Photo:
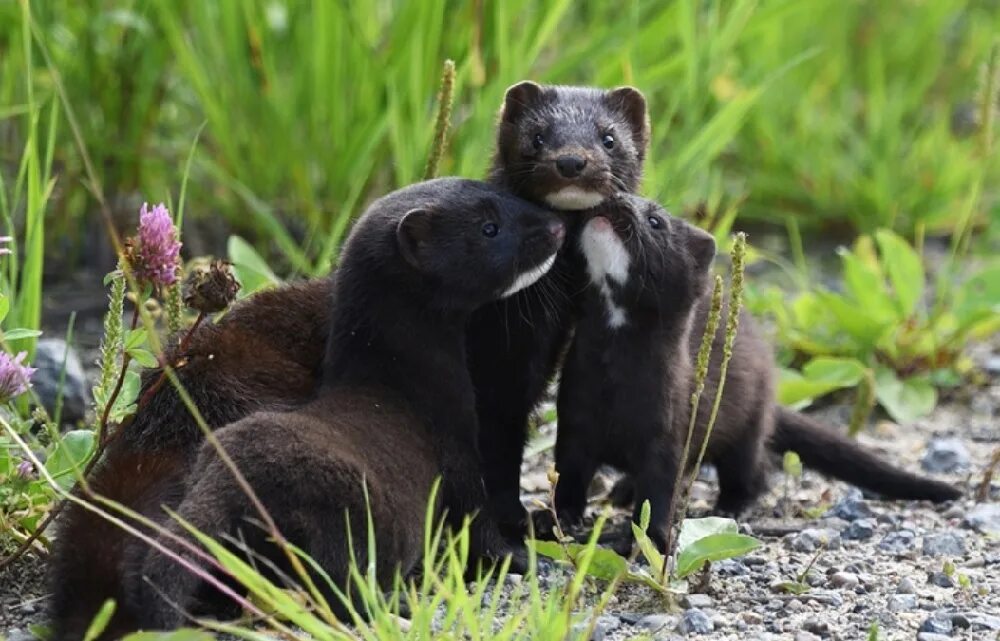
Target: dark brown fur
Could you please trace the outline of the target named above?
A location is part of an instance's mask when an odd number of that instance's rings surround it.
[[[704,282],[714,248],[710,236],[676,219],[668,219],[658,205],[633,197],[621,197],[594,212],[607,217],[629,257],[627,277],[622,283],[607,275],[590,288],[563,373],[559,396],[559,429],[555,464],[560,475],[555,502],[561,519],[576,523],[583,515],[588,485],[599,464],[609,463],[627,472],[630,478],[616,488],[617,497],[635,503],[634,520],[643,501],[651,501],[651,536],[661,547],[665,545],[670,498],[689,421],[693,377],[692,358],[698,352],[710,305]],[[796,450],[807,466],[892,498],[942,501],[957,498],[961,493],[949,485],[902,471],[861,448],[853,441],[799,413],[775,406],[774,358],[750,316],[743,313],[733,350],[718,416],[709,440],[705,460],[715,465],[719,479],[718,512],[740,514],[766,487],[767,451]],[[698,410],[691,453],[684,466],[693,465],[704,436],[717,386],[723,352],[724,328],[715,334],[707,381]],[[611,313],[606,296],[623,312],[624,324],[610,328]],[[543,515],[535,519],[543,535],[550,524]],[[647,224],[652,217],[664,221],[657,229]],[[606,283],[607,295],[598,291]]]
[[[566,211],[562,214],[568,229],[568,239],[551,272],[534,285],[509,298],[483,307],[474,314],[468,330],[469,366],[476,389],[485,478],[492,511],[510,537],[521,538],[525,530],[525,511],[520,501],[520,470],[529,417],[553,376],[570,338],[577,296],[587,284],[580,256],[566,249],[574,244],[579,230],[578,212]],[[568,187],[581,189],[602,199],[623,190],[637,190],[650,134],[645,100],[640,92],[628,86],[608,91],[582,87],[542,86],[525,81],[508,89],[499,119],[496,150],[489,180],[524,198],[559,209],[581,209],[589,205],[551,198]],[[583,170],[564,175],[557,165],[561,159],[586,160]],[[602,137],[610,133],[615,140],[611,149],[604,147]]]
[[[466,365],[464,328],[471,311],[508,290],[522,273],[536,269],[556,254],[564,236],[564,228],[554,215],[475,181],[440,179],[401,190],[376,202],[356,225],[346,245],[335,280],[333,319],[318,400],[290,413],[256,413],[219,431],[217,437],[288,539],[311,556],[342,591],[348,589],[350,539],[361,564],[367,563],[365,486],[368,492],[376,537],[377,576],[387,584],[397,570],[406,574],[420,556],[427,498],[435,475],[443,475],[441,501],[455,522],[474,514],[486,503],[476,445],[477,424],[473,389]],[[261,531],[244,525],[255,516],[251,503],[222,462],[215,447],[205,444],[196,463],[178,514],[211,536],[240,538],[288,574],[283,558]],[[200,579],[155,549],[144,562],[135,610],[146,627],[171,628],[182,622],[176,606],[186,610],[196,601]],[[494,556],[507,551],[488,514],[480,514],[473,523],[472,555]],[[339,603],[332,587],[315,577],[331,606]],[[178,535],[184,530],[174,522],[170,526]]]
[[[318,279],[257,294],[235,305],[218,323],[205,323],[192,334],[189,348],[182,355],[175,344],[165,352],[169,362],[186,362],[176,373],[209,427],[215,429],[259,410],[291,409],[314,398],[329,327],[331,280]],[[519,499],[519,471],[529,415],[539,401],[565,349],[572,321],[572,296],[585,285],[580,264],[563,251],[554,267],[542,281],[507,299],[482,307],[468,327],[469,363],[477,393],[485,480],[493,512],[515,539],[523,533],[524,511]],[[601,193],[637,189],[649,134],[644,98],[631,87],[608,91],[576,87],[542,87],[526,81],[510,88],[502,109],[490,182],[540,203],[549,191],[578,182],[553,174],[561,150],[584,150],[596,168],[601,151],[610,159],[600,174],[586,173],[585,183]],[[154,392],[92,474],[90,483],[107,488],[106,496],[134,508],[140,501],[171,506],[203,440],[197,423],[169,383]],[[95,585],[120,586],[124,561],[97,564],[96,559],[122,559],[114,552],[133,542],[121,531],[102,528],[99,517],[71,504],[61,516],[50,577],[54,595],[51,610],[58,639],[64,622],[88,617],[112,591],[88,590],[88,582],[96,576]],[[146,494],[124,492],[124,485],[135,471],[131,457],[156,452],[175,461],[185,472],[148,482]],[[609,125],[621,144],[612,155],[602,149],[597,124]],[[542,153],[522,150],[538,130],[550,140]],[[144,374],[142,395],[159,379],[159,369]],[[575,226],[567,215],[570,236]],[[92,530],[105,536],[88,536]]]

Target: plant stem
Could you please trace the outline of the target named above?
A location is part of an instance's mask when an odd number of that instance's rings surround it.
[[[989,498],[990,488],[993,476],[1000,464],[1000,445],[994,451],[990,461],[987,466],[977,491],[977,499],[981,502],[986,502]]]
[[[708,316],[697,358],[693,392],[691,396],[690,416],[688,430],[682,454],[679,460],[667,519],[668,527],[666,538],[665,560],[660,583],[665,584],[669,559],[674,544],[673,533],[677,506],[680,499],[686,464],[696,425],[698,409],[708,370],[708,364],[721,313],[723,284],[721,276],[715,276],[710,311]]]
[[[446,148],[452,108],[455,78],[455,63],[449,59],[444,62],[441,80],[441,84],[437,99],[438,105],[432,148],[425,168],[424,175],[425,180],[437,177],[440,162]]]

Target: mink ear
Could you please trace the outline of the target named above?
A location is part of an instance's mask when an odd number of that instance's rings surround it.
[[[508,88],[505,95],[500,117],[501,122],[513,123],[519,120],[526,109],[536,103],[542,95],[544,90],[539,84],[531,81],[523,81]]]
[[[402,255],[410,265],[419,270],[422,266],[421,258],[425,247],[431,237],[432,225],[432,213],[428,210],[419,208],[408,211],[398,223],[396,231],[397,244]]]
[[[716,243],[714,237],[709,233],[693,225],[688,225],[688,233],[687,246],[696,263],[698,270],[706,274],[710,271],[716,254]]]
[[[609,105],[624,115],[632,131],[633,139],[640,158],[644,157],[650,138],[650,122],[647,111],[647,104],[644,96],[638,89],[628,86],[624,86],[606,92],[606,97]]]

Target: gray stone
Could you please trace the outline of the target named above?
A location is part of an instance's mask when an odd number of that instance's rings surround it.
[[[934,614],[923,622],[919,628],[919,632],[926,632],[940,634],[950,635],[953,630],[953,624],[951,618],[946,614],[938,612]]]
[[[846,540],[866,540],[870,538],[875,534],[877,527],[877,523],[875,519],[869,518],[865,518],[854,521],[846,528],[841,533],[841,537]]]
[[[971,462],[968,451],[961,439],[951,438],[936,438],[929,443],[921,464],[925,471],[933,473],[946,473],[957,472],[967,469]]]
[[[857,488],[851,488],[845,496],[838,501],[826,514],[827,517],[833,516],[850,522],[875,516],[876,515],[864,499],[862,493]]]
[[[925,536],[923,540],[922,550],[923,556],[940,556],[959,557],[964,556],[966,550],[964,539],[959,534],[952,532],[945,532],[943,533]]]
[[[797,552],[808,553],[814,552],[825,545],[827,549],[838,549],[840,546],[840,539],[839,535],[836,531],[828,529],[822,529],[808,528],[790,536],[790,547]]]
[[[704,594],[692,593],[684,596],[681,601],[683,606],[687,608],[702,608],[700,609],[711,608],[714,604],[714,600],[708,595]]]
[[[820,641],[820,637],[807,631],[802,630],[796,633],[794,637],[794,641]]]
[[[964,614],[960,613],[954,613],[950,615],[952,623],[954,627],[963,629],[967,629],[971,626],[971,622],[968,617]]]
[[[56,338],[38,340],[35,358],[32,366],[38,370],[32,378],[33,388],[50,415],[54,415],[64,357],[66,361],[65,376],[63,388],[61,423],[72,424],[85,418],[86,411],[91,402],[90,392],[82,364],[77,352],[62,339]]]
[[[931,572],[928,577],[928,583],[943,588],[951,588],[955,586],[955,582],[949,575],[942,572]]]
[[[917,609],[918,603],[916,595],[910,594],[896,594],[888,596],[887,607],[890,612],[900,612],[913,610]]]
[[[643,617],[635,623],[635,627],[654,633],[671,630],[675,627],[677,621],[677,617],[667,614],[651,614]]]
[[[678,627],[678,631],[683,634],[708,634],[714,630],[714,624],[707,614],[701,610],[696,608],[691,608],[683,612],[680,623]]]
[[[852,589],[860,583],[859,578],[855,574],[848,572],[837,572],[829,577],[829,582],[832,587],[843,589]]]
[[[987,630],[992,631],[996,631],[1000,630],[1000,617],[992,615],[977,613],[965,613],[971,624],[971,629],[977,631]]]
[[[35,636],[30,632],[22,630],[18,628],[11,628],[6,634],[7,641],[35,641]]]
[[[896,591],[899,594],[916,594],[917,592],[916,588],[912,581],[909,577],[902,578],[897,586]]]
[[[1000,535],[1000,503],[982,503],[975,506],[966,514],[963,523],[967,527],[969,527],[983,534]]]
[[[916,536],[913,531],[904,529],[888,533],[878,545],[879,549],[894,555],[901,555],[911,551],[915,546]]]
[[[744,576],[750,573],[749,568],[741,561],[733,559],[726,559],[713,563],[712,570],[716,573],[722,576]]]
[[[952,637],[948,635],[928,632],[920,632],[917,636],[917,641],[951,641]]]
[[[621,621],[619,617],[608,615],[603,615],[598,617],[594,624],[593,630],[589,641],[604,641],[608,634],[621,626]]]

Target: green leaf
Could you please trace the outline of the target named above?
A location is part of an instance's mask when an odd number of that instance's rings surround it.
[[[236,235],[228,237],[227,249],[229,258],[236,276],[241,284],[240,298],[264,288],[280,284],[280,280],[273,272],[264,260],[248,242]]]
[[[590,561],[586,568],[586,574],[596,578],[609,581],[617,578],[627,572],[627,560],[609,548],[601,547],[595,547]],[[570,546],[579,545],[583,549],[587,547],[580,544],[570,544]]]
[[[536,539],[527,541],[528,546],[532,548],[536,553],[556,561],[571,563],[571,558],[566,554],[566,550],[560,543],[553,541],[545,541]]]
[[[703,537],[680,549],[677,560],[676,576],[681,579],[701,569],[706,562],[722,560],[744,555],[761,546],[761,542],[752,537],[736,533],[728,532]]]
[[[880,229],[874,233],[881,253],[881,258],[895,293],[900,315],[903,320],[912,316],[923,295],[925,283],[925,276],[921,258],[905,240],[888,229]]]
[[[798,454],[793,451],[786,451],[783,457],[783,470],[786,475],[795,478],[801,477],[803,468],[801,460]]]
[[[137,328],[128,331],[124,343],[126,351],[127,350],[142,346],[146,342],[148,335],[146,328]]]
[[[863,363],[853,358],[823,357],[816,357],[803,366],[802,372],[805,377],[812,381],[824,383],[835,384],[841,387],[850,387],[858,384],[865,375],[867,369]]]
[[[66,490],[75,482],[75,476],[72,472],[75,466],[81,473],[94,445],[94,432],[90,430],[73,430],[63,435],[51,456],[49,456],[45,464],[46,469]]]
[[[159,364],[157,358],[148,350],[136,347],[127,350],[127,351],[131,358],[144,368],[156,368]]]
[[[42,332],[38,330],[25,329],[21,328],[17,328],[15,329],[7,330],[3,332],[3,338],[7,341],[11,341],[26,338],[32,338],[40,336]]]
[[[854,254],[845,249],[840,252],[843,268],[844,285],[847,292],[858,304],[865,314],[876,318],[880,322],[892,322],[897,316],[897,310],[893,299],[887,289],[881,273]]]
[[[906,424],[929,414],[935,407],[937,400],[936,390],[926,377],[912,377],[901,381],[894,371],[888,368],[878,368],[875,379],[875,391],[877,400],[897,423]]]
[[[712,535],[738,532],[738,524],[734,519],[721,517],[706,517],[702,518],[689,518],[682,521],[677,543],[678,549],[683,549],[698,540]]]
[[[781,582],[774,587],[779,591],[792,594],[799,595],[807,593],[810,589],[810,585],[797,581],[788,581],[784,582]]]
[[[84,641],[95,641],[107,627],[115,610],[116,604],[115,599],[107,599],[91,622],[87,629],[84,637]]]
[[[124,637],[123,641],[214,641],[215,637],[211,634],[205,631],[191,628],[182,628],[177,630],[160,632],[153,631],[132,633]]]
[[[10,300],[8,296],[4,294],[0,293],[0,322],[7,318],[10,308]]]

